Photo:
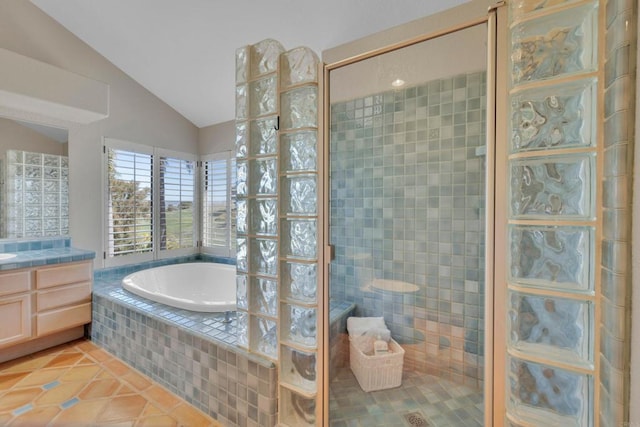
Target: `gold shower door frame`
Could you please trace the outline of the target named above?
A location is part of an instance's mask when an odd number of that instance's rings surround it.
[[[329,244],[329,189],[330,87],[330,72],[339,68],[478,25],[486,24],[488,33],[487,60],[487,109],[486,128],[487,142],[486,169],[485,295],[484,390],[484,422],[485,426],[502,425],[505,411],[505,381],[504,354],[506,350],[506,328],[504,320],[506,307],[506,281],[495,286],[495,277],[505,277],[505,262],[496,262],[495,251],[497,239],[499,247],[505,245],[506,218],[501,218],[501,222],[496,222],[495,194],[506,194],[506,167],[496,168],[496,152],[506,152],[506,138],[496,140],[496,129],[506,129],[506,83],[498,89],[497,81],[506,82],[504,66],[496,68],[496,64],[507,64],[506,27],[506,12],[502,2],[494,4],[485,0],[473,0],[468,3],[448,10],[378,34],[361,42],[357,48],[345,45],[323,53],[324,75],[322,84],[324,105],[322,115],[324,119],[322,132],[323,152],[318,154],[321,159],[320,178],[322,185],[322,207],[320,220],[322,224],[322,282],[320,311],[324,314],[319,330],[322,337],[321,344],[322,363],[318,368],[318,375],[322,379],[321,408],[322,420],[318,425],[329,425],[329,288],[329,265],[331,261],[331,248]],[[501,231],[500,240],[496,238],[496,231]],[[501,76],[498,80],[497,70]]]

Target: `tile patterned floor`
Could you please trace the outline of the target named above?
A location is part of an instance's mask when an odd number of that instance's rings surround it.
[[[18,359],[0,364],[0,425],[5,426],[148,426],[160,427],[167,426],[223,426],[217,422],[147,378],[87,340],[79,340]]]
[[[350,368],[340,368],[330,387],[330,418],[332,427],[369,427],[380,426],[411,427],[415,426],[434,427],[483,427],[483,398],[481,392],[434,376],[405,371],[401,387],[371,392],[363,392]],[[410,423],[404,416],[417,412],[427,423],[416,422]]]

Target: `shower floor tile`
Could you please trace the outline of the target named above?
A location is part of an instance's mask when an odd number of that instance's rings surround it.
[[[383,426],[410,427],[414,425],[434,427],[481,427],[484,422],[482,392],[430,375],[404,371],[402,385],[398,388],[368,392],[363,392],[350,368],[340,368],[330,387],[330,425],[334,427],[359,426],[366,427]],[[427,424],[414,423],[410,424],[404,416],[415,414],[422,415]]]
[[[218,427],[222,425],[111,355],[87,340],[80,340],[0,364],[0,425],[16,426],[65,425],[97,425],[168,426],[190,425]]]

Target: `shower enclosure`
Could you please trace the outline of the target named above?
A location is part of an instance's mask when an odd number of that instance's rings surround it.
[[[329,268],[329,296],[332,303],[353,308],[357,317],[383,317],[392,337],[405,350],[402,385],[398,388],[368,392],[362,391],[349,365],[345,326],[332,328],[332,340],[329,389],[329,417],[332,425],[349,425],[357,420],[362,425],[484,425],[483,395],[485,358],[485,228],[487,189],[487,23],[482,23],[332,69],[329,74],[329,237],[334,256]]]

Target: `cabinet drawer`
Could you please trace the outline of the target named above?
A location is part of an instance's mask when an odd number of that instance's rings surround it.
[[[25,340],[31,337],[31,294],[3,298],[0,302],[0,319],[2,319],[0,323],[0,348],[12,344]]]
[[[52,309],[68,305],[73,305],[92,301],[91,300],[91,281],[77,284],[64,286],[48,290],[37,292],[37,308],[38,312]]]
[[[84,262],[86,263],[68,264],[54,267],[40,268],[36,271],[36,285],[38,289],[48,288],[64,284],[68,284],[89,281],[92,279],[92,266],[90,262]]]
[[[7,273],[0,273],[0,295],[7,295],[22,292],[26,292],[30,290],[31,282],[31,270],[24,270],[22,271]]]
[[[84,304],[50,311],[42,313],[38,313],[36,322],[37,336],[41,336],[58,331],[85,324],[90,323],[91,319],[91,302]]]

